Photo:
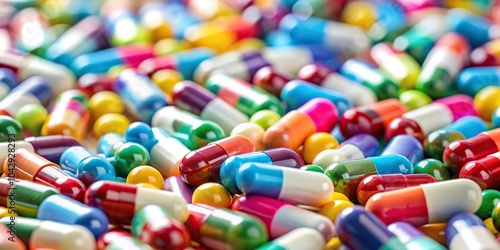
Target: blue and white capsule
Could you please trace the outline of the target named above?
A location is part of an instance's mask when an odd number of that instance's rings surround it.
[[[246,163],[238,169],[235,178],[238,189],[244,193],[250,195],[261,195],[295,204],[306,205],[316,207],[320,207],[331,201],[334,188],[332,181],[325,175],[321,173],[310,171],[303,171],[299,169],[290,168],[260,163]]]
[[[0,99],[2,99],[8,95],[10,91],[14,88],[19,84],[19,80],[18,78],[13,71],[7,68],[0,68]]]
[[[500,249],[500,243],[496,240],[494,236],[486,227],[481,219],[476,215],[469,213],[459,213],[452,217],[447,223],[445,231],[446,239],[450,250],[456,250],[479,249],[483,250],[496,249]]]
[[[118,92],[130,112],[141,121],[150,123],[155,112],[159,109],[168,105],[168,104],[162,91],[154,84],[153,84],[149,78],[131,69],[126,69],[119,74],[117,81],[114,87],[115,92]]]

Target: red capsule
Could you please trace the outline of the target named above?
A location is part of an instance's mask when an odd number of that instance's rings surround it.
[[[257,71],[253,78],[253,85],[260,87],[275,96],[279,96],[285,84],[292,80],[292,77],[278,71],[269,66],[261,68]]]
[[[460,170],[459,174],[459,178],[466,178],[470,179],[474,181],[480,186],[482,190],[489,189],[493,189],[500,190],[500,151],[475,161],[472,161],[464,165],[464,167]]]

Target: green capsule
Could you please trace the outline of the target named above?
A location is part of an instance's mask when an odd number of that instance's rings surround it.
[[[417,90],[407,90],[403,92],[402,92],[399,97],[400,102],[404,104],[409,110],[413,110],[422,107],[431,103],[433,99],[429,97],[429,96],[422,92]]]
[[[302,167],[299,169],[306,171],[311,171],[315,172],[324,173],[324,169],[317,165],[306,165]]]
[[[266,130],[281,119],[281,117],[277,112],[270,110],[262,110],[257,112],[250,117],[249,122],[255,123],[262,127],[265,131]]]
[[[500,191],[492,189],[487,189],[482,192],[482,200],[481,204],[479,208],[476,212],[475,214],[481,218],[483,220],[490,218],[495,207],[499,202],[500,200]]]
[[[129,172],[136,167],[143,165],[148,165],[150,161],[150,157],[148,152],[146,148],[139,144],[130,142],[128,142],[121,145],[115,152],[114,159],[110,162],[115,168],[117,176],[121,177],[126,178]]]
[[[426,138],[424,142],[424,152],[429,156],[438,160],[442,160],[444,150],[451,142],[459,140],[466,140],[465,136],[461,133],[457,131],[449,130],[450,131],[444,130],[438,130],[429,134]]]
[[[417,174],[428,174],[436,178],[437,181],[442,181],[451,179],[448,171],[443,162],[439,160],[430,158],[429,159],[425,159],[415,164],[414,169],[414,173]]]
[[[27,181],[17,181],[9,179],[0,178],[0,191],[5,199],[0,199],[0,206],[2,206],[13,210],[21,216],[26,217],[36,218],[40,204],[48,197],[55,194],[60,194],[57,190],[51,187],[46,186]],[[5,176],[9,176],[9,171],[7,171]]]
[[[24,139],[24,134],[22,126],[18,121],[9,116],[4,115],[0,115],[0,142],[11,142],[20,140]]]
[[[346,195],[350,200],[356,200],[357,187],[365,175],[366,176],[377,173],[376,166],[368,159],[362,159],[360,160],[346,161],[338,163],[333,164],[326,168],[324,172],[333,182],[335,191]]]

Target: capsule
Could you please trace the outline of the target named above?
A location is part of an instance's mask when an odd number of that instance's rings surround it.
[[[139,65],[138,69],[150,76],[159,71],[165,69],[170,69],[178,71],[182,76],[185,79],[191,80],[197,67],[204,61],[214,56],[214,52],[207,48],[195,48],[190,50],[182,51],[167,55],[150,58],[145,60]]]
[[[424,158],[424,150],[422,146],[420,141],[411,136],[407,135],[398,135],[391,139],[381,154],[381,156],[394,154],[401,155],[407,158],[411,163],[413,165],[420,161]]]
[[[298,207],[288,203],[262,196],[245,196],[247,195],[239,197],[233,201],[232,208],[233,209],[258,218],[266,225],[268,230],[270,239],[275,239],[284,235],[298,228],[309,228],[317,230],[321,233],[325,240],[329,240],[336,235],[335,227],[330,219],[324,216]]]
[[[151,38],[151,34],[140,23],[138,19],[133,11],[126,10],[114,10],[109,12],[105,17],[105,27],[108,35],[110,39],[111,45],[116,46],[121,46],[131,44],[135,44],[146,43],[150,42]]]
[[[218,74],[225,74],[248,82],[252,82],[258,70],[264,67],[270,66],[277,71],[286,74],[293,75],[300,70],[301,67],[314,62],[319,62],[327,66],[328,68],[335,69],[340,66],[341,60],[336,52],[323,46],[305,45],[301,46],[290,46],[263,48],[261,52],[251,51],[246,52],[238,51],[234,51],[225,53],[204,61],[199,65],[194,74],[194,80],[203,85],[211,75]]]
[[[268,233],[264,224],[259,220],[246,214],[224,208],[216,208],[200,204],[188,204],[190,214],[186,224],[193,240],[204,246],[214,249],[228,248],[229,249],[253,249],[266,243],[268,239]],[[217,232],[215,235],[213,232]]]
[[[407,31],[395,39],[393,45],[397,50],[404,51],[413,57],[421,64],[422,64],[438,39],[448,31],[444,15],[440,14],[432,14],[423,18]]]
[[[44,136],[30,137],[25,138],[25,142],[27,142],[32,145],[33,149],[32,151],[51,162],[58,164],[61,156],[64,151],[68,148],[72,146],[81,146],[81,144],[74,138],[70,136],[60,135],[52,135],[48,136]],[[20,148],[22,146],[16,145],[16,148]],[[31,151],[31,148],[27,147],[25,148]]]
[[[52,249],[56,250],[77,249],[87,249],[91,250],[95,249],[96,241],[91,232],[85,227],[78,225],[70,225],[65,223],[61,223],[48,220],[43,220],[20,217],[16,217],[15,222],[16,234],[29,249]],[[0,223],[8,227],[11,220],[7,217],[0,219]]]
[[[173,135],[176,138],[182,142],[190,149],[194,150],[207,144],[221,139],[225,137],[225,132],[219,125],[213,122],[200,119],[199,117],[188,112],[182,111],[176,107],[172,106],[167,106],[156,111],[151,122],[152,127],[158,127]]]
[[[481,205],[482,196],[480,187],[473,181],[466,179],[457,179],[426,184],[418,186],[377,194],[371,197],[366,204],[365,208],[369,211],[373,213],[385,223],[388,224],[399,221],[407,222],[416,227],[431,223],[436,223],[447,222],[450,218],[459,213],[464,212],[474,213]],[[461,197],[452,199],[449,197]]]
[[[374,195],[378,193],[388,192],[389,191],[402,189],[428,183],[432,183],[437,181],[433,176],[426,174],[413,174],[409,175],[397,174],[385,174],[381,175],[371,175],[366,177],[362,179],[357,188],[357,200],[361,205],[365,205],[368,200]]]
[[[237,193],[242,192],[237,188],[235,176],[238,170],[246,163],[260,163],[271,164],[279,166],[295,168],[299,168],[304,165],[304,161],[301,156],[291,149],[285,148],[275,148],[262,151],[232,156],[224,160],[220,168],[220,178],[223,185],[227,189],[232,193]]]
[[[352,102],[343,95],[331,90],[323,88],[307,82],[299,80],[292,80],[284,86],[280,96],[280,99],[285,102],[288,110],[294,110],[299,108],[306,103],[311,100],[315,98],[323,98],[331,101],[336,107],[340,116],[348,109],[352,107]]]
[[[191,25],[188,29],[185,30],[183,38],[195,47],[206,47],[211,49],[218,53],[226,52],[233,43],[245,38],[256,37],[257,35],[257,29],[253,24],[241,17],[236,15],[236,16],[219,17],[219,18],[201,23]]]
[[[459,173],[459,178],[467,178],[472,180],[476,182],[483,190],[488,189],[500,189],[500,172],[498,171],[500,164],[500,152],[496,152],[485,157],[474,161],[469,162],[463,166]]]
[[[496,152],[500,151],[500,129],[495,129],[483,132],[476,136],[468,139],[455,141],[449,144],[445,149],[443,155],[443,160],[450,173],[451,176],[457,176],[465,164],[471,161],[478,160]]]
[[[286,83],[292,80],[292,76],[286,73],[281,72],[277,70],[271,66],[266,66],[259,69],[255,74],[252,80],[252,84],[263,89],[273,95],[279,97],[282,90]]]
[[[193,188],[183,181],[181,177],[179,176],[170,176],[165,179],[164,184],[164,190],[172,192],[179,195],[183,197],[185,201],[189,204],[192,203],[193,189]]]
[[[334,190],[333,184],[324,174],[311,171],[303,171],[299,169],[290,168],[261,163],[244,163],[237,171],[235,175],[236,185],[240,191],[248,195],[261,195],[295,204],[306,205],[316,207],[320,207],[331,201],[331,197]],[[309,185],[296,185],[302,181],[306,181]]]
[[[95,16],[90,16],[83,19],[70,28],[48,47],[44,54],[44,57],[54,62],[64,65],[71,65],[71,64],[75,58],[81,55],[106,48],[110,45],[109,44],[103,24],[100,18]]]
[[[150,122],[156,111],[161,108],[168,105],[164,95],[158,87],[151,82],[148,78],[133,70],[125,70],[119,74],[117,81],[114,87],[115,92],[119,93],[126,105],[129,111],[141,121]]]
[[[103,91],[113,91],[113,87],[117,77],[102,73],[99,74],[89,73],[85,74],[78,78],[77,89],[83,92],[91,97],[98,92]]]
[[[460,71],[467,64],[469,52],[469,46],[465,38],[455,33],[448,33],[441,38],[440,38],[436,44],[429,53],[422,66],[421,72],[416,83],[416,89],[421,91],[435,99],[445,97],[452,93],[454,80]]]
[[[9,211],[14,211],[21,216],[26,217],[36,218],[40,204],[48,197],[59,193],[56,189],[24,180],[15,180],[15,176],[9,174],[12,172],[5,172],[8,178],[0,178],[0,206],[2,206],[9,209]]]
[[[37,219],[54,221],[69,224],[80,225],[88,229],[93,234],[96,239],[102,234],[108,230],[109,221],[104,212],[96,208],[88,206],[78,201],[76,201],[66,196],[58,194],[54,194],[44,199],[44,201],[39,206],[37,214]]]
[[[378,155],[380,148],[379,144],[376,138],[368,134],[358,134],[351,137],[340,144],[337,148],[324,150],[315,157],[312,163],[321,167],[321,168],[325,169],[332,164],[341,162],[349,160],[362,159],[367,157],[376,156]]]
[[[159,10],[162,16],[169,17],[164,19],[172,30],[174,36],[182,40],[185,32],[187,28],[200,22],[200,18],[190,11],[187,5],[183,3],[174,1],[175,2],[161,3],[148,3],[143,5],[140,10],[140,15],[148,15],[147,13],[152,10]]]
[[[85,54],[77,57],[70,66],[72,70],[78,77],[88,73],[102,74],[107,72],[111,67],[119,65],[123,65],[128,68],[137,68],[143,60],[154,57],[153,46],[146,44],[136,44],[132,45],[128,45],[111,48]]]
[[[277,98],[271,95],[253,88],[250,84],[239,79],[230,77],[226,75],[219,74],[210,76],[205,84],[205,87],[224,101],[248,116],[252,115],[258,111],[267,109],[275,111],[282,116],[284,112],[280,102]]]
[[[154,167],[159,170],[164,177],[175,175],[179,175],[178,169],[178,165],[183,156],[185,156],[190,150],[183,145],[180,141],[172,137],[161,128],[152,128],[144,122],[134,122],[129,126],[125,132],[125,138],[127,142],[134,142],[143,145],[148,151],[151,157],[150,164]]]
[[[38,76],[34,76],[29,78],[22,82],[9,93],[5,98],[0,101],[0,114],[9,116],[14,117],[21,108],[27,105],[32,104],[42,104],[46,107],[52,99],[53,95],[53,90],[49,83],[42,77]]]
[[[147,205],[141,209],[135,214],[131,224],[131,231],[132,235],[138,238],[143,242],[155,248],[162,249],[170,249],[175,250],[180,249],[184,249],[190,246],[190,236],[185,226],[181,223],[169,215],[169,213],[159,206],[155,205]]]
[[[56,35],[53,29],[52,30],[47,15],[40,9],[31,7],[20,10],[14,15],[10,21],[10,27],[11,33],[15,40],[16,47],[22,50],[36,55],[41,56],[50,44],[56,39]]]
[[[351,249],[365,250],[378,249],[389,249],[394,250],[401,249],[405,249],[403,243],[391,232],[387,229],[385,224],[373,214],[360,206],[353,206],[345,209],[339,214],[336,220],[335,225],[338,231],[338,235],[342,243]]]
[[[97,143],[97,150],[98,154],[102,154],[105,157],[109,157],[114,156],[116,149],[118,149],[121,145],[125,143],[125,139],[123,136],[116,133],[108,133],[100,137]]]
[[[456,79],[456,84],[460,92],[466,94],[470,96],[474,96],[483,89],[489,86],[500,86],[500,70],[498,66],[489,66],[485,67],[472,67],[462,70]]]
[[[365,176],[373,174],[395,174],[399,173],[404,174],[413,174],[413,167],[409,160],[403,156],[399,155],[387,155],[385,156],[370,157],[364,159],[345,161],[338,163],[334,163],[325,169],[325,175],[331,179],[335,188],[335,192],[339,192],[344,194],[352,201],[356,200],[356,191],[359,184]]]
[[[462,8],[455,8],[448,11],[446,15],[446,20],[450,31],[462,35],[468,42],[472,48],[480,46],[488,41],[494,36],[495,32],[493,25],[490,20],[485,17],[481,16],[470,11]]]
[[[60,159],[60,165],[63,170],[68,171],[73,174],[79,179],[87,186],[97,181],[102,180],[114,180],[116,177],[115,168],[104,158],[97,156],[93,154],[87,149],[83,147],[79,146],[73,146],[64,151]]]
[[[266,130],[263,140],[267,148],[285,147],[295,150],[307,139],[307,137],[317,132],[330,132],[334,127],[337,121],[338,111],[334,104],[328,100],[323,98],[314,98],[296,110],[293,110],[289,112],[276,123]]]
[[[396,222],[388,225],[388,230],[395,234],[398,238],[404,245],[408,249],[423,250],[427,249],[440,250],[445,250],[448,249],[444,247],[437,242],[430,238],[426,236],[419,230],[414,227],[410,224],[403,222]]]
[[[198,186],[207,182],[217,182],[221,179],[219,173],[222,162],[231,156],[247,153],[255,151],[253,143],[245,137],[241,136],[232,136],[209,144],[203,147],[193,151],[184,156],[184,157],[179,164],[179,169],[182,179],[193,186]]]
[[[378,100],[382,100],[392,98],[398,98],[400,89],[398,85],[387,77],[373,65],[370,64],[366,61],[359,59],[348,59],[342,66],[339,71],[343,76],[349,79],[359,83],[368,88],[374,93],[376,94]]]
[[[105,233],[99,237],[97,241],[96,248],[98,250],[112,249],[115,250],[152,250],[153,248],[143,243],[136,238],[132,236],[128,229],[127,231],[120,229],[116,229]]]
[[[340,132],[346,139],[355,135],[364,133],[379,137],[384,134],[386,128],[392,120],[402,116],[407,110],[407,109],[401,102],[396,99],[388,99],[366,106],[351,109],[346,111],[341,117],[339,123]]]
[[[85,194],[84,202],[88,205],[103,210],[106,214],[112,224],[116,224],[129,225],[135,213],[140,209],[146,205],[153,204],[162,207],[176,219],[182,222],[186,221],[189,214],[186,203],[182,197],[172,192],[143,187],[138,187],[134,185],[109,181],[98,181],[89,186]]]
[[[450,131],[455,131],[460,133],[467,139],[471,138],[478,135],[479,133],[487,131],[487,128],[485,123],[481,118],[474,116],[467,116],[461,118],[450,124],[442,128],[441,129],[441,130]]]
[[[19,80],[15,73],[11,70],[7,68],[0,68],[0,100],[7,96],[11,90],[15,88],[19,83]]]
[[[11,167],[8,160],[5,161],[4,166],[4,173],[13,173],[17,179],[27,180],[52,187],[58,190],[61,194],[66,195],[74,199],[79,201],[83,200],[85,189],[85,185],[79,180],[70,176],[62,171],[61,167],[30,151],[25,149],[17,149],[15,155],[15,168],[11,171]]]
[[[490,121],[495,111],[500,105],[500,86],[489,86],[484,88],[477,93],[474,98],[474,104],[477,111],[479,117],[486,121]]]
[[[484,250],[489,249],[500,249],[500,244],[493,235],[486,227],[481,219],[475,215],[469,212],[469,213],[464,212],[454,215],[448,222],[446,228],[446,239],[450,250],[480,249]]]
[[[0,238],[0,244],[3,248],[11,250],[24,250],[27,248],[26,247],[22,241],[17,237],[15,229],[14,231],[13,231],[9,229],[6,225],[0,223],[0,234],[2,238]]]
[[[74,76],[69,69],[63,66],[38,57],[11,50],[7,50],[5,51],[0,51],[0,68],[8,68],[14,71],[17,75],[20,81],[23,81],[32,76],[40,76],[45,78],[53,89],[54,95],[57,95],[76,86],[76,81]]]
[[[270,250],[274,249],[287,250],[300,250],[304,249],[313,250],[320,250],[324,249],[325,245],[325,240],[321,234],[316,230],[308,228],[298,228],[264,245],[260,246],[257,250]]]
[[[298,44],[322,44],[338,51],[341,51],[346,54],[344,56],[348,58],[366,51],[370,45],[370,40],[363,30],[358,27],[350,25],[319,18],[311,17],[307,18],[297,14],[290,14],[283,17],[279,24],[279,29],[290,33],[290,35],[293,41]]]
[[[368,88],[337,73],[332,71],[327,67],[321,64],[317,63],[315,64],[308,64],[301,68],[297,75],[297,79],[316,84],[324,88],[340,93],[350,100],[351,100],[354,107],[357,107],[374,103],[377,101],[377,97],[373,91]]]
[[[222,127],[226,134],[230,134],[235,127],[240,124],[248,121],[248,116],[242,113],[222,100],[206,89],[195,83],[190,81],[181,81],[175,85],[172,91],[172,98],[175,105],[201,117],[203,119],[213,121]]]
[[[480,68],[485,67],[490,68],[490,66],[499,66],[500,64],[499,58],[500,54],[500,39],[497,38],[488,42],[481,46],[474,49],[471,53],[470,58],[471,62],[470,63],[472,67],[476,67]],[[495,70],[499,67],[494,67]]]
[[[393,120],[386,129],[385,134],[386,141],[390,141],[395,136],[399,134],[407,134],[412,136],[423,142],[428,134],[449,124],[465,116],[477,116],[477,113],[474,107],[473,101],[471,97],[464,95],[454,95],[445,98],[439,99],[430,104],[424,106],[420,108],[415,109],[404,114],[399,118]],[[435,119],[435,117],[440,117],[440,119]]]

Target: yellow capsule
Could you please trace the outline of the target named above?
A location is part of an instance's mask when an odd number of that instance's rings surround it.
[[[436,223],[434,224],[429,224],[419,227],[418,229],[425,234],[425,235],[434,240],[440,244],[447,247],[447,243],[446,239],[445,234],[446,223]]]
[[[500,233],[494,226],[492,218],[491,217],[489,218],[485,220],[484,219],[484,223],[486,227],[490,232],[496,236]]]
[[[117,133],[123,136],[127,128],[131,123],[128,118],[121,114],[117,114],[109,113],[111,114],[106,114],[98,118],[95,122],[93,126],[93,131],[94,135],[98,138],[107,133]]]
[[[230,31],[225,29],[215,22],[206,22],[198,25],[192,26],[187,29],[185,33],[185,39],[196,47],[205,47],[213,49],[215,52],[220,53],[226,52],[231,45],[237,40],[236,34]]]
[[[126,181],[126,183],[131,184],[149,184],[159,189],[163,189],[164,181],[163,177],[159,171],[155,168],[151,167],[152,166],[142,165],[144,166],[139,166],[131,170],[127,176]]]
[[[496,108],[500,107],[500,87],[496,86],[489,86],[484,88],[478,92],[474,98],[474,102],[475,108],[478,113],[479,117],[486,121],[491,121],[492,115]]]
[[[192,203],[194,204],[198,203],[207,205],[219,208],[228,208],[231,206],[232,198],[230,193],[223,185],[216,183],[204,183],[196,188],[193,193],[192,198]]]
[[[368,31],[377,20],[377,14],[376,10],[372,4],[368,2],[360,1],[356,1],[348,4],[344,9],[341,15],[341,21],[345,23],[353,25],[358,26]]]
[[[11,209],[4,207],[0,207],[0,218],[6,217],[17,216],[18,216],[16,212],[12,209]]]
[[[186,50],[191,48],[192,47],[188,42],[184,40],[180,40],[171,38],[166,38],[168,39],[163,39],[156,42],[154,46],[154,50],[155,54],[159,56],[161,55],[165,55],[174,53]]]
[[[238,125],[231,131],[230,135],[232,136],[237,135],[241,135],[249,139],[254,145],[256,150],[264,150],[265,148],[263,141],[263,137],[265,132],[263,128],[260,126],[254,123],[249,122],[245,122]]]
[[[276,112],[272,110],[260,110],[252,115],[249,120],[251,122],[260,125],[265,131],[275,123],[281,119],[281,116]]]
[[[236,42],[232,45],[230,46],[229,50],[246,51],[253,51],[260,50],[266,47],[266,45],[261,39],[255,38],[246,38]]]
[[[148,188],[162,190],[160,189],[156,186],[152,184],[148,183],[139,183],[134,185],[138,187],[143,187]]]
[[[172,94],[172,90],[174,86],[174,85],[183,80],[184,80],[182,76],[178,71],[170,69],[165,69],[157,71],[151,77],[152,82],[156,84],[164,93],[170,96]]]
[[[349,201],[348,197],[344,194],[339,192],[334,192],[332,196],[332,200],[334,201],[341,200]]]
[[[315,157],[321,152],[327,149],[331,149],[336,148],[339,144],[337,140],[330,134],[325,132],[319,132],[313,134],[306,139],[303,145],[303,150],[302,155],[306,163],[312,163]]]
[[[173,34],[172,30],[170,26],[165,20],[163,16],[162,16],[160,12],[153,11],[146,15],[141,19],[141,24],[151,35],[154,42],[164,39],[169,38],[173,36]]]
[[[95,120],[105,114],[114,113],[124,113],[125,108],[120,96],[114,92],[110,91],[102,91],[95,94],[90,98],[88,103],[90,111],[92,115],[92,119]]]
[[[324,216],[329,218],[331,221],[335,222],[336,219],[339,213],[345,209],[354,205],[352,202],[344,200],[335,200],[330,202],[325,205],[320,209],[319,214],[324,215]]]
[[[338,237],[334,237],[326,244],[324,250],[336,250],[341,248],[343,244],[342,243]]]

